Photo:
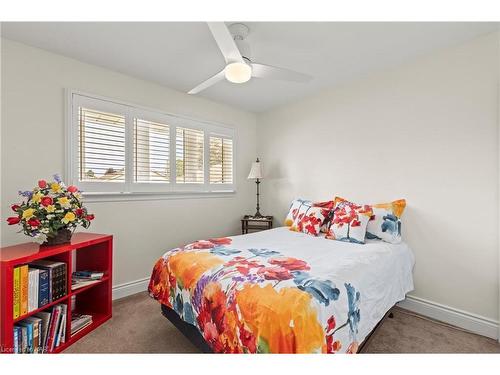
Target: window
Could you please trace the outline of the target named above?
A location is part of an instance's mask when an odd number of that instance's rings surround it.
[[[233,143],[232,139],[212,136],[210,138],[210,184],[233,184]]]
[[[209,193],[234,191],[234,142],[235,130],[231,128],[163,113],[111,100],[97,98],[74,92],[69,92],[68,140],[67,179],[69,183],[78,184],[86,193],[183,193]]]

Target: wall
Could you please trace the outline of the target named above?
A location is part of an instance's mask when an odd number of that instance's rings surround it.
[[[282,107],[258,116],[258,151],[267,175],[262,184],[262,212],[284,218],[291,199],[298,197],[320,200],[330,199],[336,194],[358,202],[383,202],[406,197],[408,205],[403,217],[403,236],[416,254],[416,266],[414,271],[415,289],[411,294],[420,299],[462,311],[494,323],[498,318],[499,299],[498,282],[498,130],[497,126],[498,36],[494,33],[420,59],[395,70],[387,71]],[[491,327],[496,337],[496,327],[493,323]]]
[[[254,184],[246,179],[249,167],[256,155],[256,119],[254,114],[238,110],[197,97],[192,96],[157,85],[11,41],[3,39],[2,44],[2,166],[2,187],[1,204],[4,215],[8,215],[10,203],[18,201],[17,190],[31,188],[39,178],[48,177],[57,172],[63,173],[65,169],[64,158],[64,88],[71,88],[181,115],[235,126],[240,140],[237,144],[236,167],[237,194],[227,198],[215,198],[89,203],[89,208],[97,217],[91,228],[93,232],[112,233],[115,237],[114,260],[114,286],[146,278],[150,275],[153,264],[166,250],[197,239],[239,233],[239,216],[254,209]],[[1,231],[2,246],[28,240],[21,234],[16,234],[16,228],[8,227],[2,218]]]

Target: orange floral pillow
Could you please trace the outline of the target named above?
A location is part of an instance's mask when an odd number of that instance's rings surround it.
[[[329,224],[329,228],[327,233],[326,238],[354,243],[364,244],[367,226],[373,212],[369,205],[359,205],[341,198],[336,197],[334,202],[335,206],[333,216]]]

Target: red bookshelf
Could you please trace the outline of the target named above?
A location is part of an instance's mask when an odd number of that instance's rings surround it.
[[[71,313],[72,299],[74,299],[74,312],[93,315],[93,321],[91,325],[71,336],[71,329],[70,324],[66,324],[66,342],[55,349],[54,353],[59,353],[112,317],[112,259],[113,237],[109,235],[89,233],[75,233],[72,238],[71,243],[54,246],[41,246],[36,243],[27,243],[0,248],[0,353],[9,353],[13,352],[13,328],[14,324],[36,313],[50,308],[54,305],[61,303],[67,304],[67,322],[71,322]],[[13,269],[17,267],[40,259],[48,259],[67,263],[68,276],[67,295],[25,315],[13,319]],[[104,272],[105,276],[99,282],[71,291],[71,271],[92,270]]]

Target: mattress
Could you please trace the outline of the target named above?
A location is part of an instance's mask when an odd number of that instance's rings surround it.
[[[148,289],[151,296],[172,309],[186,322],[195,326],[215,353],[355,353],[358,347],[391,307],[405,298],[406,293],[413,289],[412,271],[415,257],[406,243],[392,244],[381,241],[369,241],[363,245],[325,239],[291,231],[286,226],[261,232],[231,237],[202,240],[166,252],[155,264]]]

